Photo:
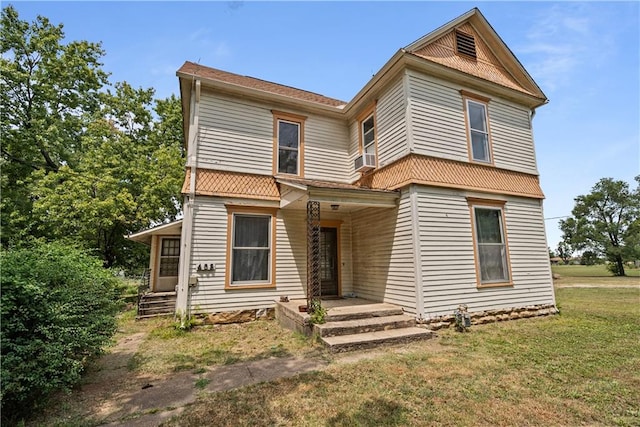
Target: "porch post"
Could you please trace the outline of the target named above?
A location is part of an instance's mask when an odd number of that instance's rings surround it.
[[[307,306],[309,311],[313,308],[312,301],[319,299],[321,295],[320,274],[320,202],[314,201],[308,201],[307,204]]]

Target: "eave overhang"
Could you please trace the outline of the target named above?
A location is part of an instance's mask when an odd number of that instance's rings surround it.
[[[131,240],[148,245],[152,244],[151,243],[152,235],[180,235],[182,227],[182,220],[177,220],[170,223],[158,225],[154,227],[132,234],[125,236],[125,238]]]
[[[306,202],[311,201],[354,208],[374,207],[377,208],[392,208],[397,206],[397,202],[400,196],[399,192],[391,190],[370,189],[347,184],[326,182],[297,180],[293,181],[289,180],[276,178],[276,182],[281,186],[281,195],[280,208],[291,208],[295,206],[306,205]]]

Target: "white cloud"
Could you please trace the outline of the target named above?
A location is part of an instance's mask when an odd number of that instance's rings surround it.
[[[581,65],[588,61],[602,61],[607,51],[608,39],[600,35],[596,29],[598,17],[588,4],[563,3],[551,6],[540,14],[539,18],[534,19],[533,27],[528,31],[526,44],[519,46],[517,51],[530,57],[528,67],[534,78],[540,82],[548,91],[553,92],[570,81],[573,73],[579,70]]]

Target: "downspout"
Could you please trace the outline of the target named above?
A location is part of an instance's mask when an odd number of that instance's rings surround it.
[[[419,321],[425,319],[425,312],[423,286],[422,263],[420,233],[419,213],[418,204],[418,196],[415,184],[410,184],[409,189],[411,208],[412,232],[414,259],[415,282],[416,302],[416,316]]]
[[[201,81],[196,78],[191,90],[191,101],[188,142],[187,147],[188,151],[187,162],[187,167],[190,168],[190,179],[189,192],[185,197],[185,201],[183,206],[184,216],[181,237],[181,242],[180,273],[176,303],[176,317],[180,317],[180,321],[183,326],[190,315],[189,293],[191,284],[190,280],[194,206],[196,191],[197,157],[199,129],[199,111],[201,87]]]

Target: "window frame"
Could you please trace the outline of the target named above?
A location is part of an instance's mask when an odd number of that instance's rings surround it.
[[[489,106],[490,98],[488,98],[462,90],[460,92],[462,96],[465,121],[466,132],[469,161],[475,163],[492,166],[494,166],[493,150],[491,132],[489,110]],[[484,108],[484,116],[486,131],[477,130],[471,127],[471,119],[469,111],[469,103],[471,102],[480,105]],[[486,140],[487,160],[475,159],[473,151],[473,145],[472,132],[483,132],[486,136]]]
[[[274,176],[278,175],[293,176],[303,178],[304,176],[304,128],[307,117],[302,115],[274,110],[271,110],[273,117],[273,158],[272,173]],[[280,149],[279,132],[279,126],[280,122],[289,123],[298,125],[297,170],[295,174],[292,174],[279,171],[279,153]],[[289,147],[285,147],[286,151],[291,149]]]
[[[506,201],[474,198],[468,197],[467,202],[469,206],[474,253],[474,261],[476,273],[476,284],[477,288],[507,287],[513,287],[513,277],[511,265],[505,211]],[[480,260],[480,243],[478,239],[479,234],[477,229],[476,216],[476,209],[495,210],[500,211],[500,228],[502,240],[502,244],[504,248],[504,258],[506,279],[497,281],[489,281],[483,282],[482,279]]]
[[[364,144],[364,123],[371,118],[373,121],[373,128],[372,128],[374,137],[373,142],[369,144],[369,146],[374,145],[374,153],[367,153],[375,155],[375,167],[378,168],[379,161],[378,156],[378,141],[377,116],[376,112],[377,100],[374,104],[369,107],[357,116],[358,128],[358,134],[359,142],[358,147],[359,151],[359,155],[366,153],[366,148]]]
[[[254,207],[227,205],[227,227],[225,275],[225,290],[268,288],[276,288],[276,224],[277,208],[263,207]],[[270,218],[268,235],[269,239],[268,280],[264,281],[250,281],[232,282],[233,254],[235,238],[235,218],[238,216],[261,216]]]
[[[163,278],[173,278],[179,276],[179,267],[180,253],[181,247],[180,240],[181,240],[179,236],[159,236],[158,251],[158,272],[157,270],[158,279]],[[162,260],[165,259],[177,259],[178,261],[177,271],[175,276],[168,276],[162,274]],[[178,250],[178,255],[162,255],[164,242],[170,240],[176,240],[178,244],[177,248]]]

